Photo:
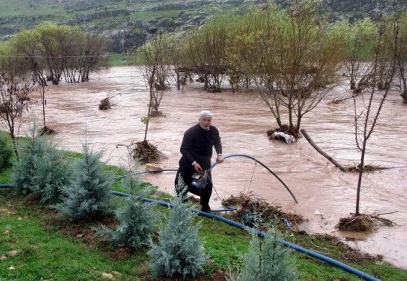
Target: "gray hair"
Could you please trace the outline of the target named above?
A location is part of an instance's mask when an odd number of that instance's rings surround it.
[[[206,118],[211,118],[213,117],[213,113],[211,111],[207,110],[204,110],[200,112],[199,115],[199,119]]]

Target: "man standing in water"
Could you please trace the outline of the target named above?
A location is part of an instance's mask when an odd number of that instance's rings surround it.
[[[175,187],[178,195],[181,191],[181,188],[179,178],[181,177],[183,181],[188,188],[188,191],[196,195],[200,196],[200,203],[202,207],[202,211],[210,212],[209,200],[212,193],[212,183],[210,167],[211,167],[211,160],[213,149],[214,147],[217,154],[216,161],[217,163],[221,163],[225,160],[222,154],[222,147],[221,140],[218,129],[214,126],[211,125],[213,115],[211,111],[205,110],[199,113],[199,123],[191,127],[185,132],[180,149],[182,156],[179,161],[179,168],[175,180]]]

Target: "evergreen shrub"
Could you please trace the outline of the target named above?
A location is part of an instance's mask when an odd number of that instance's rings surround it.
[[[200,223],[193,224],[193,220],[197,215],[193,213],[191,204],[185,201],[181,192],[179,196],[175,197],[171,201],[172,205],[167,224],[162,227],[159,232],[159,239],[158,244],[153,244],[149,252],[151,259],[150,266],[152,275],[156,277],[161,276],[176,278],[184,278],[182,279],[192,278],[204,272],[203,267],[206,263],[208,259],[204,252],[203,244],[198,236],[198,232],[201,226]],[[186,188],[184,183],[178,185]]]
[[[286,248],[278,242],[276,229],[274,226],[265,237],[261,237],[256,233],[253,232],[248,252],[243,256],[242,269],[234,273],[230,273],[228,277],[228,281],[267,281],[271,280],[276,281],[292,281],[299,280],[293,258],[289,255],[293,252],[290,249]]]
[[[113,214],[113,207],[111,203],[111,195],[110,188],[113,182],[113,176],[106,170],[101,162],[103,151],[93,151],[88,143],[85,142],[82,146],[82,157],[76,164],[74,168],[74,180],[62,190],[63,196],[63,201],[55,206],[58,211],[72,221],[91,221]]]
[[[120,208],[115,212],[119,222],[118,227],[114,230],[107,229],[106,227],[99,229],[99,234],[107,236],[114,246],[127,247],[135,249],[144,246],[149,245],[150,237],[155,229],[155,225],[157,221],[157,215],[150,203],[143,202],[141,197],[144,191],[140,186],[141,185],[139,181],[131,175],[127,175],[124,182],[125,188],[130,195],[125,198],[125,208]],[[136,189],[138,193],[134,193]]]
[[[13,168],[11,175],[11,181],[17,189],[20,194],[31,196],[43,203],[54,203],[60,201],[61,191],[64,186],[68,185],[71,179],[71,171],[68,164],[64,159],[63,151],[57,148],[52,139],[42,136],[38,136],[33,133],[31,138],[26,142],[22,142],[19,146],[19,158]]]
[[[0,172],[12,166],[12,158],[14,151],[13,153],[13,148],[11,144],[11,140],[7,135],[0,132]]]

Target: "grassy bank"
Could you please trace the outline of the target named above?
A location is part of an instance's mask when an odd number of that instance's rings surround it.
[[[149,261],[148,248],[133,250],[113,247],[96,234],[95,229],[101,225],[116,226],[117,221],[110,219],[90,223],[76,224],[67,221],[48,205],[43,205],[27,197],[17,195],[13,189],[0,188],[0,280],[144,280],[152,280],[149,270]],[[226,273],[230,268],[241,267],[241,257],[247,250],[251,236],[244,231],[220,221],[204,217],[196,217],[202,224],[199,234],[204,243],[206,253],[211,258],[205,268],[205,275],[194,280],[226,280]],[[281,234],[285,240],[335,259],[378,278],[382,280],[407,280],[407,271],[392,266],[380,261],[380,257],[374,257],[355,251],[330,236],[312,236],[282,228]],[[301,280],[361,280],[354,275],[303,254],[292,251]],[[10,183],[11,168],[0,172],[0,183]],[[165,223],[168,211],[165,207],[155,206],[161,219],[159,223]],[[149,193],[149,197],[165,201],[171,197],[167,194]],[[119,178],[126,172],[110,165],[107,169]],[[123,191],[118,180],[111,188],[115,190]],[[118,205],[122,204],[120,197],[111,196]],[[77,153],[65,153],[71,159],[77,157]]]
[[[76,225],[66,222],[47,206],[39,205],[25,198],[17,196],[9,189],[1,189],[0,194],[0,230],[2,234],[0,240],[0,280],[134,280],[135,276],[143,280],[149,280],[147,248],[133,252],[122,249],[115,249],[98,240],[93,229],[104,222],[81,225]],[[246,251],[250,237],[247,233],[221,222],[201,217],[197,217],[203,222],[200,235],[204,242],[206,253],[210,255],[211,261],[206,269],[207,275],[198,280],[223,280],[213,278],[220,275],[224,277],[224,273],[232,266],[239,266],[240,258]],[[344,261],[350,266],[379,277],[383,280],[407,280],[407,272],[385,264],[375,259],[359,256],[336,241],[321,237],[317,237],[288,233],[287,237],[294,242],[337,259],[353,256],[353,260]],[[360,280],[356,276],[299,253],[293,252],[301,280]],[[165,219],[166,208],[157,207]],[[2,182],[7,179],[3,173]]]

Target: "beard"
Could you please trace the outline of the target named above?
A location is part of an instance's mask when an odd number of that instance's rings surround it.
[[[200,126],[203,130],[208,131],[210,130],[210,126],[212,125],[205,125],[207,126],[200,124]]]

